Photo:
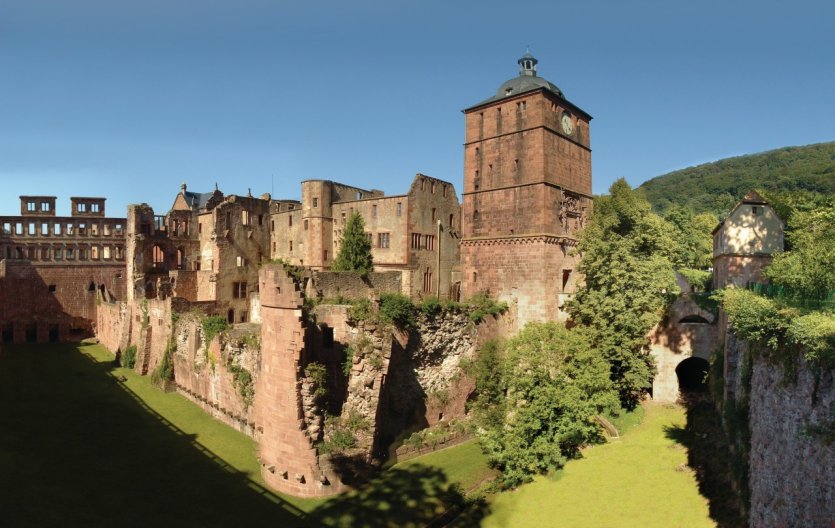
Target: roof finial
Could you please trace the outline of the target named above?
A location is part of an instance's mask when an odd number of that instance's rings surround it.
[[[538,62],[531,54],[528,46],[525,55],[517,61],[520,67],[520,76],[529,76],[536,77],[536,66]]]
[[[215,182],[215,191],[216,191],[220,190],[218,188],[218,184],[219,183]]]

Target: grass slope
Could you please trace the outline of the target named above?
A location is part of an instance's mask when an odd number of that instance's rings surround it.
[[[709,517],[707,501],[699,494],[695,476],[684,466],[688,457],[683,446],[667,437],[670,428],[681,427],[685,421],[684,410],[679,407],[650,404],[645,406],[646,415],[642,424],[628,432],[619,440],[586,449],[582,459],[569,462],[564,469],[549,477],[539,477],[515,491],[498,495],[490,503],[491,512],[481,525],[486,528],[495,527],[594,527],[693,528],[715,526]]]
[[[749,191],[755,189],[767,191],[796,191],[803,190],[823,194],[835,194],[835,142],[796,147],[787,147],[766,152],[725,159],[676,171],[650,179],[639,187],[657,212],[663,212],[673,205],[682,205],[693,209],[696,213],[709,212],[720,214],[726,213]]]

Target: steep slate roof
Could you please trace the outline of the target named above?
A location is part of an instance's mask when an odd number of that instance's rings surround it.
[[[205,207],[209,200],[214,194],[214,192],[204,193],[196,193],[188,191],[184,191],[184,197],[187,203],[191,208],[196,210],[201,209]]]

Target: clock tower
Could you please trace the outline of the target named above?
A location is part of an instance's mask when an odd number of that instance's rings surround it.
[[[502,84],[494,96],[464,110],[466,124],[461,254],[463,275],[462,292],[465,298],[484,290],[502,300],[518,303],[519,327],[530,321],[544,321],[564,318],[561,308],[566,297],[575,291],[577,258],[569,253],[577,242],[577,233],[585,224],[592,207],[591,182],[590,115],[569,101],[557,86],[537,75],[537,59],[528,53],[518,60],[520,75]]]

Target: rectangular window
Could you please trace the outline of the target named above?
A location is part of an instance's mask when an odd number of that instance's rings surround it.
[[[251,215],[249,211],[247,210],[242,210],[242,224],[245,226],[249,226],[251,222]]]
[[[346,212],[343,211],[341,214],[341,222],[342,224],[346,224]]]
[[[90,225],[91,229],[91,235],[96,236],[98,236],[99,232],[99,227],[98,223],[93,223]]]
[[[66,259],[69,260],[74,260],[75,258],[75,249],[71,247],[67,247],[66,250]]]
[[[83,236],[86,235],[86,225],[85,223],[81,223],[79,224],[78,225],[78,234]]]
[[[87,210],[87,205],[84,203],[78,203],[77,206],[77,212],[86,212]]]
[[[259,214],[258,217],[258,225],[261,226],[263,225],[263,215]]]
[[[323,253],[323,259],[326,263],[328,260],[328,250],[324,250]]]
[[[430,250],[434,250],[434,246],[435,236],[433,235],[425,235],[424,238],[424,245],[425,249]]]
[[[378,247],[381,248],[389,248],[390,246],[390,234],[388,233],[378,233]]]
[[[377,216],[377,205],[372,205],[372,218],[376,218]]]
[[[756,217],[759,213],[759,208],[756,206],[752,206],[752,215]]]
[[[3,234],[11,235],[12,231],[12,227],[10,222],[5,222],[3,225]]]
[[[431,211],[432,215],[431,215],[433,224],[436,220],[436,208],[432,208]]]
[[[124,258],[123,253],[123,248],[120,246],[116,246],[114,252],[114,258],[118,260],[120,260]]]
[[[32,236],[36,235],[36,224],[32,222],[33,223],[29,223],[29,229],[28,233],[31,237]]]
[[[288,227],[292,227],[293,225],[293,219],[292,215],[288,215]]]
[[[366,232],[365,235],[370,245],[373,247],[373,234],[369,232]]]
[[[401,216],[402,212],[402,204],[401,202],[397,202],[396,207],[396,216],[399,217]]]
[[[49,224],[47,223],[42,223],[41,226],[41,235],[44,236],[48,236],[49,234]]]
[[[314,208],[318,208],[318,197],[314,197],[313,200],[312,205]]]
[[[414,249],[420,249],[421,245],[421,235],[417,233],[413,233],[411,236],[411,248]]]
[[[102,234],[105,236],[110,236],[111,234],[111,227],[109,223],[104,223],[102,226]]]
[[[114,232],[116,236],[122,236],[123,234],[123,225],[121,224],[117,224],[116,223]]]
[[[96,260],[99,258],[99,247],[95,245],[91,247],[91,259]]]
[[[94,204],[91,204],[91,212],[96,213],[100,212],[100,204],[96,203],[92,203]]]
[[[35,212],[37,210],[36,207],[36,202],[27,202],[27,211],[31,212]]]
[[[62,260],[63,258],[63,248],[59,247],[55,247],[53,251],[55,261],[56,260]]]
[[[239,267],[244,267],[246,264],[246,259],[243,257],[239,255],[236,258],[236,266]]]
[[[74,224],[70,223],[66,224],[66,234],[69,235],[73,235],[74,233]]]
[[[308,221],[306,218],[304,221],[304,230],[308,230]]]
[[[51,204],[48,202],[42,202],[41,205],[41,211],[44,212],[49,212],[51,209]]]
[[[17,224],[16,222],[15,234],[18,235],[22,235],[24,234],[24,230],[23,223],[19,222]]]
[[[111,250],[110,246],[104,246],[102,250],[102,258],[105,259],[109,260],[111,257]]]
[[[233,282],[233,288],[232,297],[236,299],[244,299],[248,298],[247,286],[247,282]]]

